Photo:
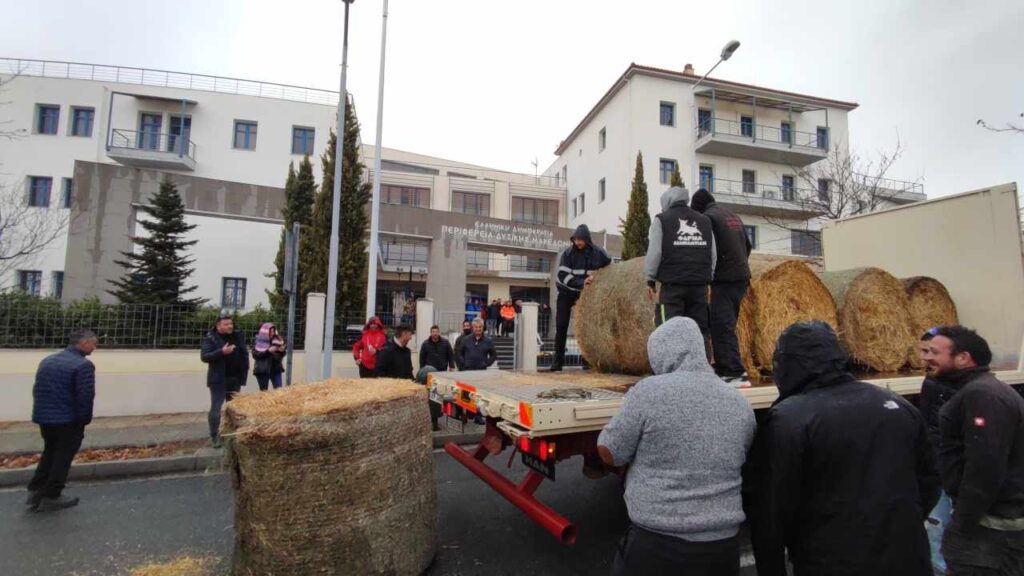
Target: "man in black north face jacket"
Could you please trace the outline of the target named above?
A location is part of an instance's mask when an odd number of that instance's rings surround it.
[[[780,396],[760,426],[748,461],[746,502],[758,576],[786,576],[786,551],[797,576],[931,576],[932,570],[924,521],[939,497],[939,480],[923,419],[916,408],[900,396],[873,385],[857,381],[845,370],[846,358],[830,325],[817,321],[791,325],[780,335],[772,368]]]

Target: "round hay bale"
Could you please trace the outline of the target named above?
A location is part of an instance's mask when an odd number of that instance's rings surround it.
[[[365,574],[418,575],[426,569],[434,556],[436,543],[436,493],[431,433],[425,388],[407,381],[380,379],[331,381],[288,387],[266,393],[243,395],[226,405],[222,429],[235,491],[235,548],[232,573],[237,576],[276,574]]]
[[[794,323],[812,320],[822,320],[835,326],[837,322],[836,306],[832,296],[807,263],[795,260],[751,259],[752,283],[742,303],[737,326],[741,355],[749,377],[754,381],[759,381],[762,372],[770,372],[777,339],[785,329]]]
[[[928,277],[912,277],[901,280],[907,294],[912,334],[917,339],[932,327],[957,324],[958,320],[956,306],[944,285],[936,279]],[[923,363],[913,347],[909,359],[910,365],[916,369],[924,368]]]
[[[574,308],[573,319],[575,333],[581,352],[591,367],[597,371],[628,374],[645,374],[651,372],[647,354],[647,340],[654,328],[654,304],[647,296],[647,288],[643,268],[645,258],[639,257],[611,265],[596,272],[592,284],[584,289],[580,298]]]
[[[916,338],[911,332],[910,315],[907,296],[900,281],[880,268],[869,268],[820,273],[820,277],[835,299],[839,316],[839,338],[854,362],[872,370],[883,372],[894,372],[902,368],[914,350]]]

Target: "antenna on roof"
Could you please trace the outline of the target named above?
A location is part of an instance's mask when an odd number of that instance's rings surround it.
[[[538,167],[539,163],[537,157],[535,157],[535,158],[531,163],[535,169],[535,178],[539,177],[538,171]]]

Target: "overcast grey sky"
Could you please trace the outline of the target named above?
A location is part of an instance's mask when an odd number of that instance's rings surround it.
[[[553,150],[631,62],[676,70],[691,61],[700,74],[715,62],[721,45],[733,37],[743,42],[739,52],[716,71],[715,77],[861,103],[850,117],[851,143],[862,155],[892,149],[898,136],[907,151],[890,177],[923,180],[931,197],[1012,181],[1024,184],[1024,135],[987,132],[974,124],[978,117],[999,125],[1024,112],[1024,51],[1020,46],[1024,7],[1022,0],[869,0],[837,2],[788,0],[700,3],[674,0],[582,1],[391,0],[383,144],[391,147],[509,170],[531,172],[535,156],[543,169],[554,159]],[[337,89],[340,58],[341,0],[177,0],[173,3],[154,0],[35,0],[6,3],[0,23],[0,56],[62,60],[165,69]],[[349,90],[354,94],[366,142],[374,141],[382,0],[358,0],[352,6]]]

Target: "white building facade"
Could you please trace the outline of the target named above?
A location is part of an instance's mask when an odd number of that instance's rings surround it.
[[[669,186],[672,170],[677,167],[689,191],[707,187],[721,204],[727,205],[743,219],[756,251],[774,254],[820,255],[819,214],[798,199],[820,192],[808,186],[827,187],[825,182],[808,183],[798,172],[826,158],[831,148],[838,148],[840,155],[848,152],[848,115],[858,104],[707,78],[695,88],[700,78],[689,66],[683,73],[632,64],[556,150],[557,159],[544,173],[562,181],[568,189],[567,215],[570,225],[585,223],[593,230],[619,231],[620,219],[626,214],[638,152],[643,156],[644,177],[648,190],[650,215],[660,213],[659,197]],[[924,193],[900,194],[907,201],[924,200]]]

